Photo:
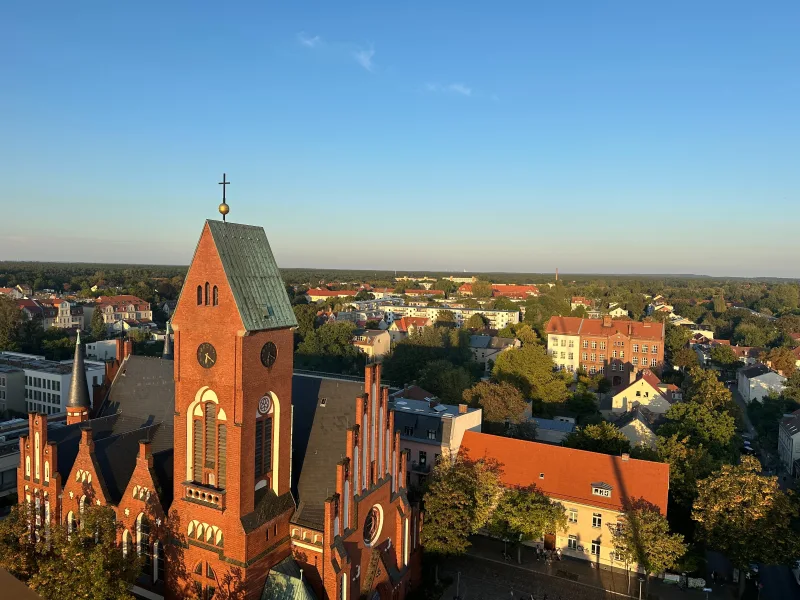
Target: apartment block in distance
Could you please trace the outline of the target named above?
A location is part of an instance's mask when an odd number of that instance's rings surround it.
[[[589,374],[603,374],[616,386],[633,382],[640,371],[660,368],[664,359],[665,324],[656,322],[642,322],[627,320],[614,320],[607,315],[600,319],[552,316],[545,327],[548,338],[547,349],[557,368],[574,373],[580,366]]]

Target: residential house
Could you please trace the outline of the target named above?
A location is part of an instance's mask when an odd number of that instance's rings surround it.
[[[54,322],[52,326],[61,329],[84,330],[86,325],[84,318],[84,310],[82,306],[76,302],[71,302],[66,300],[54,299],[51,304],[57,309],[57,314]]]
[[[0,295],[4,295],[9,297],[15,300],[22,299],[23,295],[15,288],[0,287]]]
[[[386,314],[387,322],[392,322],[403,317],[423,317],[436,322],[439,312],[447,310],[453,313],[456,319],[456,323],[460,327],[475,314],[481,314],[489,320],[489,326],[493,329],[501,329],[507,326],[519,323],[520,311],[512,310],[493,310],[481,308],[474,309],[459,307],[449,304],[443,303],[436,306],[427,306],[427,304],[418,306],[407,305],[386,307]]]
[[[567,512],[567,532],[547,531],[543,538],[525,544],[561,550],[565,556],[590,561],[600,565],[625,568],[624,560],[615,551],[610,530],[615,524],[623,525],[626,502],[635,498],[642,498],[657,507],[662,515],[666,515],[669,485],[669,464],[631,459],[627,454],[613,456],[547,444],[467,431],[461,445],[461,451],[470,460],[494,459],[501,467],[501,484],[509,488],[527,488],[535,486],[548,497],[561,503]]]
[[[149,303],[133,295],[118,295],[116,296],[101,296],[96,299],[96,310],[101,311],[103,321],[109,330],[126,331],[154,325],[152,321],[152,310]],[[208,302],[211,302],[211,294],[207,294]]]
[[[539,291],[536,285],[497,284],[496,284],[491,284],[493,297],[504,297],[515,300],[524,300],[530,297],[534,297],[539,295]],[[469,296],[473,295],[473,282],[468,282],[462,284],[458,289],[458,294]]]
[[[570,304],[571,310],[575,310],[579,307],[583,307],[587,309],[587,310],[592,308],[593,304],[591,300],[587,298],[579,296],[572,296]]]
[[[354,332],[352,343],[359,351],[367,356],[369,360],[379,360],[391,350],[391,338],[387,330],[367,330],[361,329]]]
[[[327,300],[333,298],[354,297],[358,294],[358,290],[349,289],[345,290],[331,290],[324,288],[315,288],[307,290],[305,294],[306,298],[311,302],[315,302]]]
[[[521,347],[520,341],[514,338],[505,338],[496,336],[482,335],[471,335],[469,339],[469,345],[475,362],[486,366],[490,360],[494,362],[499,354],[510,349]]]
[[[172,316],[177,305],[177,300],[162,300],[158,305],[161,311],[169,318]]]
[[[632,447],[643,446],[655,449],[657,437],[656,430],[664,420],[663,415],[654,412],[643,406],[637,406],[618,417],[613,423],[617,428],[629,441]]]
[[[800,461],[800,410],[797,410],[792,413],[784,415],[779,426],[778,454],[782,470],[790,474],[794,477],[800,476],[800,471],[798,468],[798,461]]]
[[[430,289],[426,289],[407,289],[404,291],[404,295],[410,297],[423,297],[444,296],[445,294],[443,290]]]
[[[737,387],[739,392],[747,404],[755,400],[761,402],[764,397],[772,393],[780,394],[784,387],[786,377],[774,372],[768,367],[762,364],[756,364],[751,366],[742,368],[737,371]]]
[[[612,390],[612,401],[611,406],[612,413],[619,414],[629,412],[638,406],[645,407],[654,414],[665,414],[675,402],[682,398],[682,394],[679,388],[673,384],[665,384],[654,374],[648,370],[638,372],[636,380]]]
[[[469,407],[465,404],[453,405],[439,403],[432,394],[428,394],[427,399],[414,399],[407,396],[418,396],[417,390],[404,389],[390,396],[390,405],[394,412],[395,431],[400,435],[401,444],[406,455],[407,465],[407,486],[412,487],[422,487],[439,457],[457,454],[466,431],[480,431],[482,423],[482,409]]]
[[[531,417],[530,421],[536,425],[536,432],[535,439],[539,442],[555,444],[561,444],[568,435],[576,430],[575,419],[564,417],[550,419],[535,417]]]
[[[58,314],[58,310],[54,306],[43,304],[37,300],[26,298],[16,300],[16,305],[23,312],[23,317],[27,320],[35,320],[41,322],[42,328],[46,330],[54,326]]]
[[[575,373],[580,366],[591,375],[601,373],[611,380],[613,386],[619,386],[634,380],[639,371],[658,368],[663,364],[665,325],[661,323],[612,319],[608,314],[601,319],[591,319],[555,316],[551,317],[546,326],[548,352],[557,368]]]
[[[392,342],[395,343],[403,339],[412,334],[416,331],[420,331],[433,324],[432,320],[427,317],[403,317],[395,321],[394,319],[388,329]]]
[[[613,306],[609,305],[608,314],[613,318],[625,318],[629,317],[629,312],[620,306]]]
[[[764,349],[759,347],[752,347],[733,345],[731,348],[738,359],[746,365],[754,365],[758,363],[758,360]]]
[[[33,296],[33,291],[30,285],[24,284],[18,284],[15,288],[22,298],[27,298]]]

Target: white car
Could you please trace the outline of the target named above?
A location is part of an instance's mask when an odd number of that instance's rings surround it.
[[[800,560],[797,560],[791,570],[793,576],[798,585],[800,585]]]

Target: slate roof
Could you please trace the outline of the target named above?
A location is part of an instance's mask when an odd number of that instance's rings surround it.
[[[316,600],[316,596],[303,578],[300,568],[292,557],[289,556],[271,568],[261,598],[263,600]]]
[[[621,429],[635,420],[639,421],[655,433],[655,431],[661,423],[666,419],[661,415],[654,413],[645,407],[637,406],[636,407],[620,416],[614,423],[617,428]]]
[[[336,465],[345,457],[347,430],[355,425],[355,398],[365,393],[364,383],[302,375],[294,375],[292,392],[293,412],[293,441],[292,487],[297,497],[298,507],[291,521],[322,530],[324,518],[324,501],[335,492]],[[325,406],[320,405],[325,397]]]
[[[96,418],[85,422],[57,428],[53,427],[48,427],[48,442],[55,442],[57,446],[57,461],[56,468],[64,482],[69,476],[77,456],[81,437],[81,427],[88,427],[92,432],[92,439],[97,441],[113,435],[114,427],[120,415],[111,415],[104,418]]]
[[[765,365],[761,364],[758,364],[745,368],[740,371],[747,379],[751,379],[765,374],[770,372],[772,370]]]
[[[799,432],[800,432],[800,410],[797,410],[789,415],[784,416],[781,422],[782,427],[784,427],[790,436],[793,436]]]
[[[246,330],[250,331],[267,330],[298,326],[290,304],[282,278],[263,228],[254,226],[210,220],[206,221],[218,252],[241,318]]]
[[[536,424],[537,428],[544,430],[564,432],[565,433],[570,433],[574,431],[576,427],[575,424],[556,420],[537,417],[533,417],[532,420]]]
[[[126,489],[135,468],[139,447],[139,442],[146,439],[150,440],[158,427],[157,425],[134,430],[118,435],[114,435],[95,442],[95,456],[102,475],[102,480],[111,503],[118,504]],[[165,482],[161,482],[163,487]]]
[[[91,403],[89,396],[88,387],[84,363],[84,350],[80,342],[80,332],[77,333],[71,381],[68,396],[67,407],[78,408],[91,408]]]

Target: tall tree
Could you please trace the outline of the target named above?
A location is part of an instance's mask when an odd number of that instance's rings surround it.
[[[738,568],[745,569],[752,562],[771,564],[787,564],[796,558],[800,549],[798,534],[788,525],[798,514],[797,506],[790,494],[781,490],[777,478],[761,475],[761,463],[754,457],[744,456],[739,465],[726,465],[698,484],[698,496],[694,503],[692,517],[697,524],[698,537],[711,548],[720,551]],[[742,584],[740,588],[742,592],[745,578],[741,578]]]
[[[687,345],[691,337],[691,331],[685,328],[668,324],[667,323],[665,334],[665,349],[669,356],[671,357]]]
[[[505,381],[514,385],[528,398],[545,402],[563,402],[568,396],[567,381],[564,375],[553,370],[553,363],[543,347],[533,344],[527,344],[519,348],[511,349],[499,355],[494,365],[493,374],[498,381]]]
[[[556,533],[566,531],[567,527],[567,521],[566,510],[562,504],[549,498],[534,486],[527,488],[512,488],[504,490],[489,520],[488,528],[495,535],[506,541],[513,541],[517,543],[518,553],[518,562],[521,562],[521,542],[541,539],[546,533]]]
[[[538,342],[539,338],[535,331],[527,323],[523,323],[516,326],[514,337],[519,340],[523,344],[534,344]]]
[[[468,319],[465,325],[468,329],[477,330],[482,330],[489,326],[489,321],[487,317],[482,313],[475,313]]]
[[[627,503],[624,509],[624,519],[620,522],[609,525],[615,550],[624,556],[626,564],[637,564],[645,569],[648,578],[654,574],[659,574],[676,566],[677,561],[685,554],[687,547],[681,534],[671,533],[666,517],[662,515],[658,507],[641,498],[637,498]]]
[[[491,422],[502,422],[519,423],[522,419],[523,413],[526,407],[526,403],[520,391],[514,386],[506,382],[495,383],[491,382],[480,382],[463,392],[463,401],[472,406],[481,408],[483,412],[483,420]]]
[[[486,524],[501,492],[497,465],[471,462],[458,455],[454,457],[443,456],[434,469],[425,497],[426,518],[423,523],[422,538],[426,551],[441,555],[452,555],[463,554],[470,545],[468,537]]]
[[[117,541],[119,528],[113,510],[108,507],[87,507],[82,517],[82,526],[70,532],[64,524],[51,525],[49,533],[41,532],[39,542],[34,544],[27,532],[27,518],[23,505],[16,505],[8,518],[0,522],[0,538],[3,542],[0,552],[0,565],[7,569],[47,600],[60,600],[66,598],[83,598],[91,600],[133,600],[129,590],[140,572],[141,559],[132,552],[125,556]]]
[[[629,453],[631,448],[630,441],[612,424],[604,421],[598,424],[587,425],[569,434],[562,443],[567,447],[612,455],[619,455],[623,453]]]
[[[711,348],[710,355],[711,360],[722,368],[730,369],[739,365],[739,360],[732,348],[728,345],[724,345],[720,344]]]
[[[713,309],[715,313],[720,314],[724,313],[727,308],[725,300],[722,294],[720,294],[713,297]]]
[[[683,387],[683,394],[685,400],[708,405],[713,408],[718,408],[727,406],[732,401],[732,396],[730,391],[717,377],[714,371],[703,369],[699,367],[693,367],[689,369],[688,377],[684,380]]]
[[[667,437],[675,434],[682,439],[689,438],[689,443],[695,446],[703,445],[709,448],[713,455],[718,458],[732,457],[732,444],[736,436],[736,428],[735,419],[725,410],[713,408],[709,405],[695,402],[681,402],[673,405],[667,412],[665,416],[668,421],[658,429],[658,434]]]
[[[681,437],[675,433],[668,436],[658,435],[656,445],[656,450],[661,459],[670,465],[670,493],[671,499],[670,512],[675,505],[679,506],[685,511],[689,511],[697,494],[697,482],[701,479],[706,477],[719,465],[703,445],[691,445],[689,437]]]
[[[671,357],[671,365],[684,369],[699,365],[698,364],[698,357],[696,353],[692,348],[684,347],[673,353]]]
[[[491,283],[482,280],[478,280],[472,283],[472,293],[473,297],[478,298],[490,298],[492,295],[492,288]]]
[[[101,310],[95,309],[93,312],[90,324],[90,330],[93,340],[102,340],[106,338],[107,330]]]
[[[435,325],[443,325],[450,326],[456,324],[456,319],[455,315],[453,311],[447,310],[440,310],[437,314]]]
[[[773,370],[778,371],[784,376],[789,377],[795,372],[797,359],[794,354],[789,348],[783,347],[771,349],[760,356],[761,362],[769,365]]]
[[[461,401],[463,393],[472,384],[472,379],[469,373],[465,368],[456,366],[446,359],[440,359],[430,363],[420,372],[419,381],[421,387],[433,393],[443,402],[449,404],[457,404]]]
[[[5,350],[17,350],[19,346],[17,341],[18,331],[23,319],[21,312],[11,298],[4,295],[0,294],[0,351]]]

